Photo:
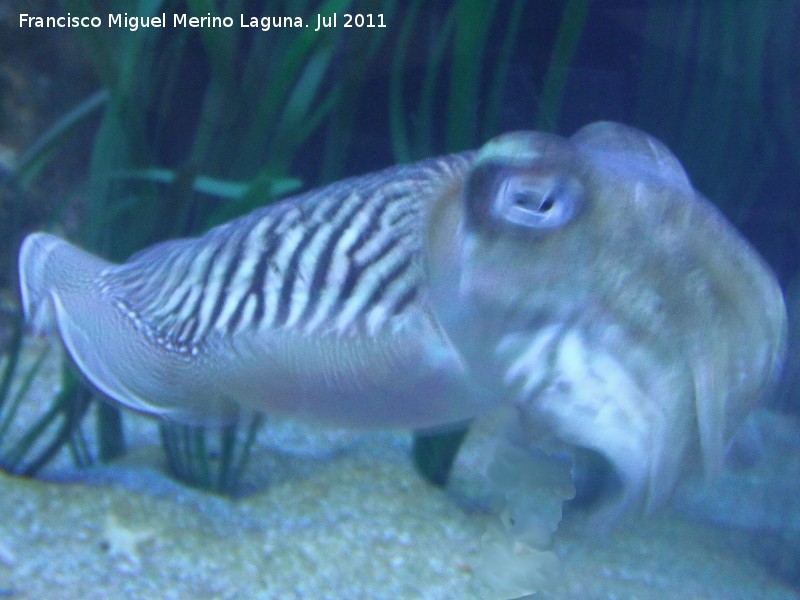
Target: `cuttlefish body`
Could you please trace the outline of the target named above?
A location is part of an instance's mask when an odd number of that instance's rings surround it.
[[[112,264],[45,232],[29,235],[20,251],[20,283],[25,315],[40,330],[55,328],[80,371],[108,398],[134,409],[188,424],[233,422],[240,406],[350,426],[431,427],[471,418],[506,402],[517,407],[522,420],[569,443],[605,454],[633,494],[655,503],[668,493],[690,448],[699,447],[708,470],[719,465],[730,430],[769,384],[782,360],[786,326],[784,302],[774,275],[749,245],[707,200],[694,190],[678,161],[661,142],[631,127],[603,122],[589,125],[567,139],[539,132],[508,133],[491,141],[477,152],[450,155],[346,180],[272,205],[213,229],[201,237],[166,242],[141,251],[122,264]]]

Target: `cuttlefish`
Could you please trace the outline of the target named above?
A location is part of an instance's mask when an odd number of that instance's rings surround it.
[[[77,368],[107,398],[138,411],[188,424],[220,424],[234,422],[241,407],[353,427],[437,427],[478,416],[501,405],[513,406],[521,421],[570,445],[591,449],[605,456],[633,495],[652,505],[666,496],[689,457],[699,456],[709,472],[718,468],[733,428],[774,379],[785,349],[786,315],[780,287],[767,265],[713,205],[694,189],[678,160],[661,142],[635,128],[599,121],[568,137],[525,131],[500,135],[475,152],[448,155],[344,180],[265,207],[195,237],[164,242],[138,252],[122,264],[113,264],[48,233],[31,233],[21,246],[19,268],[22,301],[26,317],[38,331],[56,330]]]

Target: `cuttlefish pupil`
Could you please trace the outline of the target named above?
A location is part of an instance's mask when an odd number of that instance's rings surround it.
[[[495,138],[478,151],[445,156],[345,180],[262,208],[196,237],[171,241],[142,250],[122,264],[112,264],[45,232],[28,235],[20,251],[20,284],[25,316],[40,330],[56,329],[78,369],[109,399],[136,410],[185,423],[214,424],[235,421],[240,406],[349,426],[432,427],[457,422],[512,403],[530,426],[607,456],[632,494],[654,504],[667,495],[687,458],[699,451],[708,470],[716,469],[733,428],[774,377],[782,358],[786,327],[785,307],[776,279],[758,255],[710,203],[693,189],[678,160],[657,140],[628,126],[600,121],[567,138],[536,132],[511,133]]]

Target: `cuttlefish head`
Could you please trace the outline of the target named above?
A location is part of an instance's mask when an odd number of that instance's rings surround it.
[[[643,499],[649,508],[666,498],[689,455],[701,456],[707,473],[717,471],[733,428],[769,385],[780,366],[785,345],[786,312],[777,280],[757,253],[706,199],[694,190],[679,162],[662,143],[636,129],[603,121],[585,127],[568,139],[537,132],[510,133],[490,141],[478,154],[460,193],[460,200],[440,209],[430,222],[428,237],[433,302],[443,327],[474,376],[516,404],[525,420],[573,445],[604,454],[624,482],[628,501]]]

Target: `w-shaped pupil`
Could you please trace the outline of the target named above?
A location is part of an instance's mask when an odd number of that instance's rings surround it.
[[[551,210],[555,203],[555,199],[551,193],[540,195],[530,189],[525,191],[519,191],[515,193],[513,203],[517,206],[526,210],[541,213],[545,213]]]

